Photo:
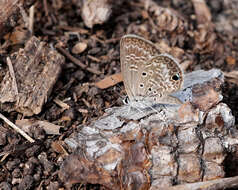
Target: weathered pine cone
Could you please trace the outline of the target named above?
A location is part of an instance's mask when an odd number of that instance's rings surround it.
[[[152,107],[147,107],[142,110],[138,110],[126,105],[108,110],[106,115],[88,126],[80,126],[80,131],[65,140],[65,141],[74,152],[66,159],[61,168],[59,177],[69,185],[77,182],[99,184],[103,185],[110,189],[158,189],[179,184],[189,183],[223,178],[225,175],[223,164],[226,154],[237,141],[237,138],[231,136],[229,132],[231,131],[235,132],[234,119],[228,106],[223,103],[218,103],[223,99],[219,92],[220,86],[223,82],[223,74],[218,70],[213,69],[209,71],[197,71],[187,74],[185,77],[184,89],[174,95],[184,103],[181,107],[156,105]]]

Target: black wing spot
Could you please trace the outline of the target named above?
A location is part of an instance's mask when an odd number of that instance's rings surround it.
[[[178,74],[176,74],[172,76],[172,78],[174,81],[178,81],[180,79],[180,75]]]
[[[146,72],[142,72],[142,76],[145,77],[147,76],[147,73]]]

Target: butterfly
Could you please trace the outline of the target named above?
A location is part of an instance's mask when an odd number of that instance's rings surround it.
[[[143,38],[136,35],[129,34],[122,37],[120,43],[120,54],[121,68],[125,89],[129,99],[133,106],[138,107],[139,104],[147,105],[160,104],[181,104],[180,100],[170,95],[173,93],[180,90],[183,85],[183,81],[184,77],[183,72],[177,61],[171,55],[167,54],[161,54],[153,43]]]

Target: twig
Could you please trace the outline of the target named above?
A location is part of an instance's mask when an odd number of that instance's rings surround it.
[[[64,30],[74,32],[78,32],[80,34],[87,34],[90,32],[88,30],[78,27],[73,27],[69,26],[59,25],[60,26],[55,26],[60,30]]]
[[[62,108],[63,108],[63,110],[71,109],[70,108],[70,106],[57,98],[56,97],[53,101]]]
[[[29,30],[31,33],[31,35],[33,35],[34,29],[34,15],[35,7],[33,4],[30,8],[29,13]]]
[[[47,0],[44,0],[43,3],[45,14],[48,18],[49,15],[49,12],[47,2]]]
[[[97,62],[98,63],[102,62],[101,61],[101,60],[93,56],[89,55],[86,56],[93,61]]]
[[[2,159],[1,158],[0,162],[3,162],[10,154],[10,152],[6,152],[5,154],[4,152]],[[2,156],[1,153],[0,156]]]
[[[30,27],[29,26],[29,19],[26,12],[23,7],[22,3],[16,5],[19,7],[20,11],[21,14],[26,28]]]
[[[74,57],[68,52],[64,49],[58,46],[59,47],[56,47],[60,52],[75,64],[83,69],[84,69],[94,74],[99,75],[101,74],[101,72],[93,69],[91,68],[89,68],[79,60]]]
[[[36,141],[33,139],[27,134],[13,123],[9,120],[3,115],[0,113],[0,118],[3,120],[10,126],[24,137],[30,142],[33,143]]]
[[[105,44],[111,43],[115,43],[119,41],[120,41],[121,37],[108,39],[106,40],[102,40],[97,37],[94,35],[91,37],[96,40],[98,42],[102,44],[103,44],[107,43]]]
[[[234,176],[236,177],[224,178],[207,181],[201,182],[189,183],[175,186],[163,188],[159,188],[162,190],[212,190],[225,189],[238,187],[238,176]]]
[[[17,97],[19,97],[18,94],[18,89],[16,80],[14,71],[11,60],[8,56],[7,59],[7,66],[8,64],[10,74],[13,81],[13,88],[15,92]]]

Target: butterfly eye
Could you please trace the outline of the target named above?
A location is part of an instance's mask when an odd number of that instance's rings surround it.
[[[148,91],[152,92],[150,91],[152,91],[151,87],[147,89],[149,90]]]
[[[172,76],[172,80],[176,81],[180,79],[180,75],[178,74],[176,74]]]

